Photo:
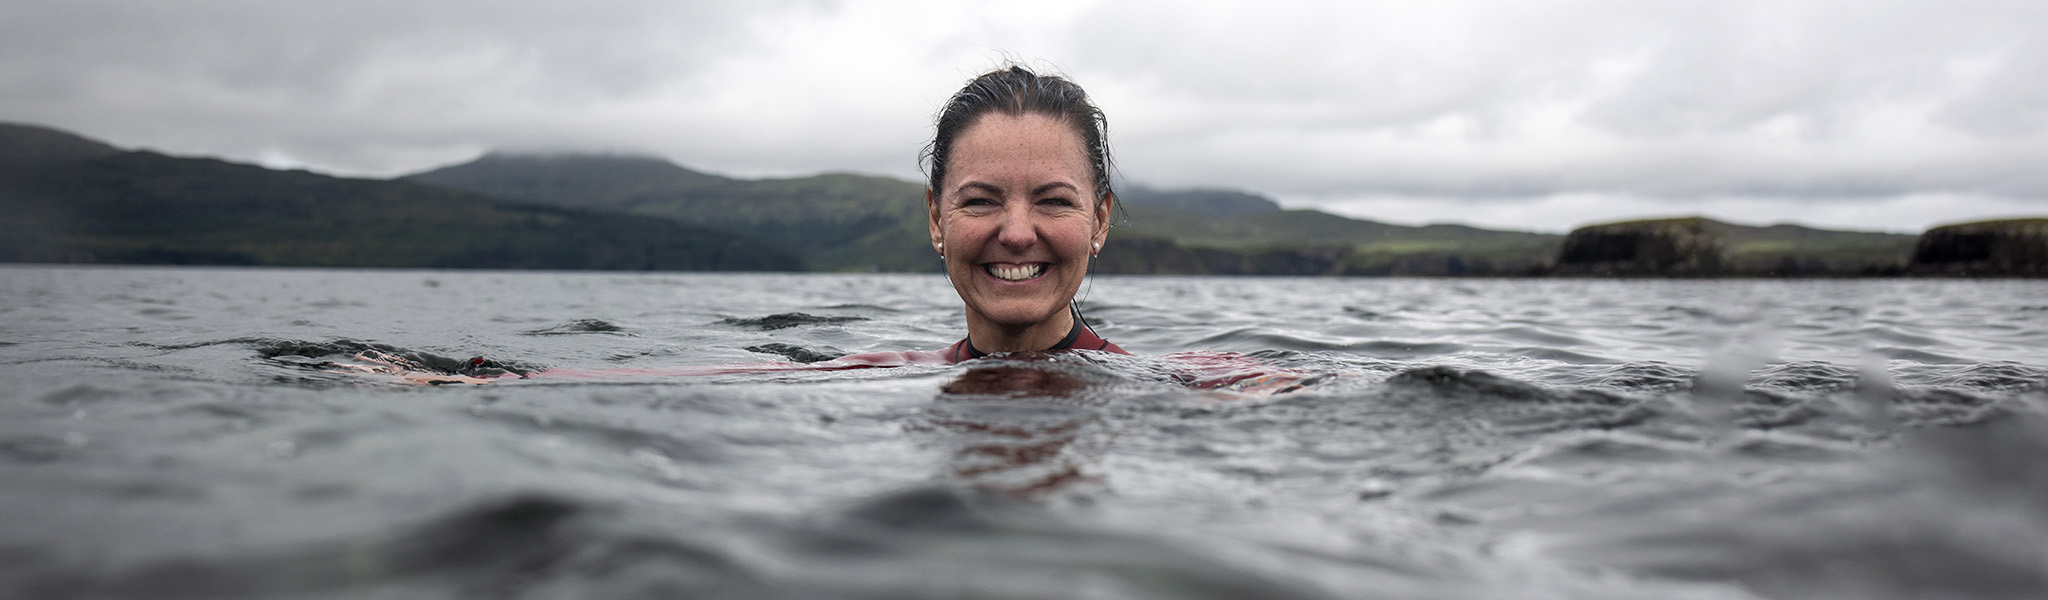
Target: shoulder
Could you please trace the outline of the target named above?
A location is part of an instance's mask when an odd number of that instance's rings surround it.
[[[1095,350],[1127,355],[1131,353],[1112,343],[1098,336],[1086,328],[1081,328],[1078,336],[1071,347],[1077,349]]]

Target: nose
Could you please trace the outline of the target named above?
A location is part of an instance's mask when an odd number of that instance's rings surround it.
[[[1011,207],[1005,211],[998,229],[997,241],[1011,251],[1021,251],[1029,248],[1037,242],[1038,235],[1027,203],[1011,203]]]

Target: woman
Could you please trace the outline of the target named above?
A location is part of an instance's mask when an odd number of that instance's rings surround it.
[[[1085,349],[1128,354],[1089,330],[1072,304],[1093,259],[1105,243],[1116,199],[1111,186],[1106,118],[1080,87],[1058,76],[1041,76],[1016,65],[979,76],[951,97],[938,116],[934,139],[926,146],[923,159],[928,178],[925,196],[931,245],[944,262],[948,277],[964,303],[968,336],[941,353],[949,363],[997,352]]]
[[[928,177],[925,194],[930,240],[963,304],[967,336],[945,350],[857,354],[823,362],[590,370],[548,369],[531,374],[476,357],[445,370],[425,368],[420,360],[374,351],[356,354],[354,363],[330,364],[340,369],[396,375],[412,383],[483,383],[505,377],[591,378],[759,373],[806,370],[835,370],[962,362],[995,353],[1085,350],[1130,354],[1090,331],[1072,303],[1093,261],[1104,245],[1117,198],[1111,187],[1106,118],[1080,87],[1061,77],[1039,75],[1014,65],[979,76],[953,95],[938,115],[934,136],[921,157]],[[1232,353],[1192,352],[1166,356],[1178,381],[1195,388],[1270,393],[1293,391],[1318,378],[1271,367]]]
[[[818,363],[775,363],[697,367],[587,370],[549,369],[530,374],[506,369],[494,362],[474,357],[445,375],[403,356],[369,350],[333,367],[378,374],[395,374],[412,383],[481,383],[503,377],[610,377],[644,375],[698,375],[884,367],[923,363],[954,363],[995,353],[1080,349],[1129,354],[1089,330],[1072,303],[1093,259],[1105,243],[1116,200],[1111,184],[1106,118],[1078,85],[1057,76],[1040,76],[1018,65],[980,75],[953,95],[938,114],[934,137],[920,157],[928,177],[925,199],[931,243],[964,305],[967,336],[945,350],[858,354]]]

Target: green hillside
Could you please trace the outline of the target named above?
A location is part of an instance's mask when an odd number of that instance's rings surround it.
[[[0,124],[0,262],[73,262],[480,268],[875,271],[936,272],[941,267],[928,245],[920,182],[836,172],[799,178],[741,179],[697,172],[654,157],[490,154],[474,161],[393,180],[352,179],[124,150],[56,130]],[[1634,221],[1585,227],[1567,236],[1482,229],[1458,225],[1398,226],[1308,210],[1287,210],[1258,194],[1226,190],[1161,190],[1125,184],[1123,216],[1095,268],[1104,274],[1397,275],[1823,276],[1900,273],[1914,250],[1915,236],[1816,229],[1792,225],[1740,226],[1696,217]]]
[[[842,173],[799,178],[746,180],[699,173],[656,159],[616,156],[491,154],[472,162],[409,176],[407,180],[508,198],[585,208],[619,211],[723,229],[779,242],[801,255],[814,270],[938,271],[939,264],[928,248],[921,183]],[[1272,201],[1253,194],[1219,190],[1158,190],[1129,185],[1125,197],[1126,226],[1113,231],[1099,273],[1339,275],[1434,274],[1519,274],[1538,267],[1554,253],[1561,236],[1449,226],[1407,227],[1346,218],[1316,211],[1282,210]]]
[[[897,179],[838,173],[799,178],[745,180],[700,173],[657,159],[615,156],[491,154],[468,163],[409,176],[404,180],[518,200],[647,216],[723,230],[771,242],[800,256],[812,270],[938,271],[938,265],[926,242],[921,185]]]
[[[279,171],[209,159],[176,158],[148,152],[126,152],[48,128],[0,123],[0,210],[10,216],[0,230],[0,261],[385,267],[703,270],[798,270],[802,263],[788,253],[732,233],[687,226],[668,221],[528,204],[407,182],[338,178],[297,171]]]

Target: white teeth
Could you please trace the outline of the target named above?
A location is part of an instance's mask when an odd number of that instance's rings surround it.
[[[1045,265],[1035,265],[1004,267],[991,265],[985,268],[988,273],[998,278],[1011,281],[1019,281],[1035,277],[1043,273]]]

